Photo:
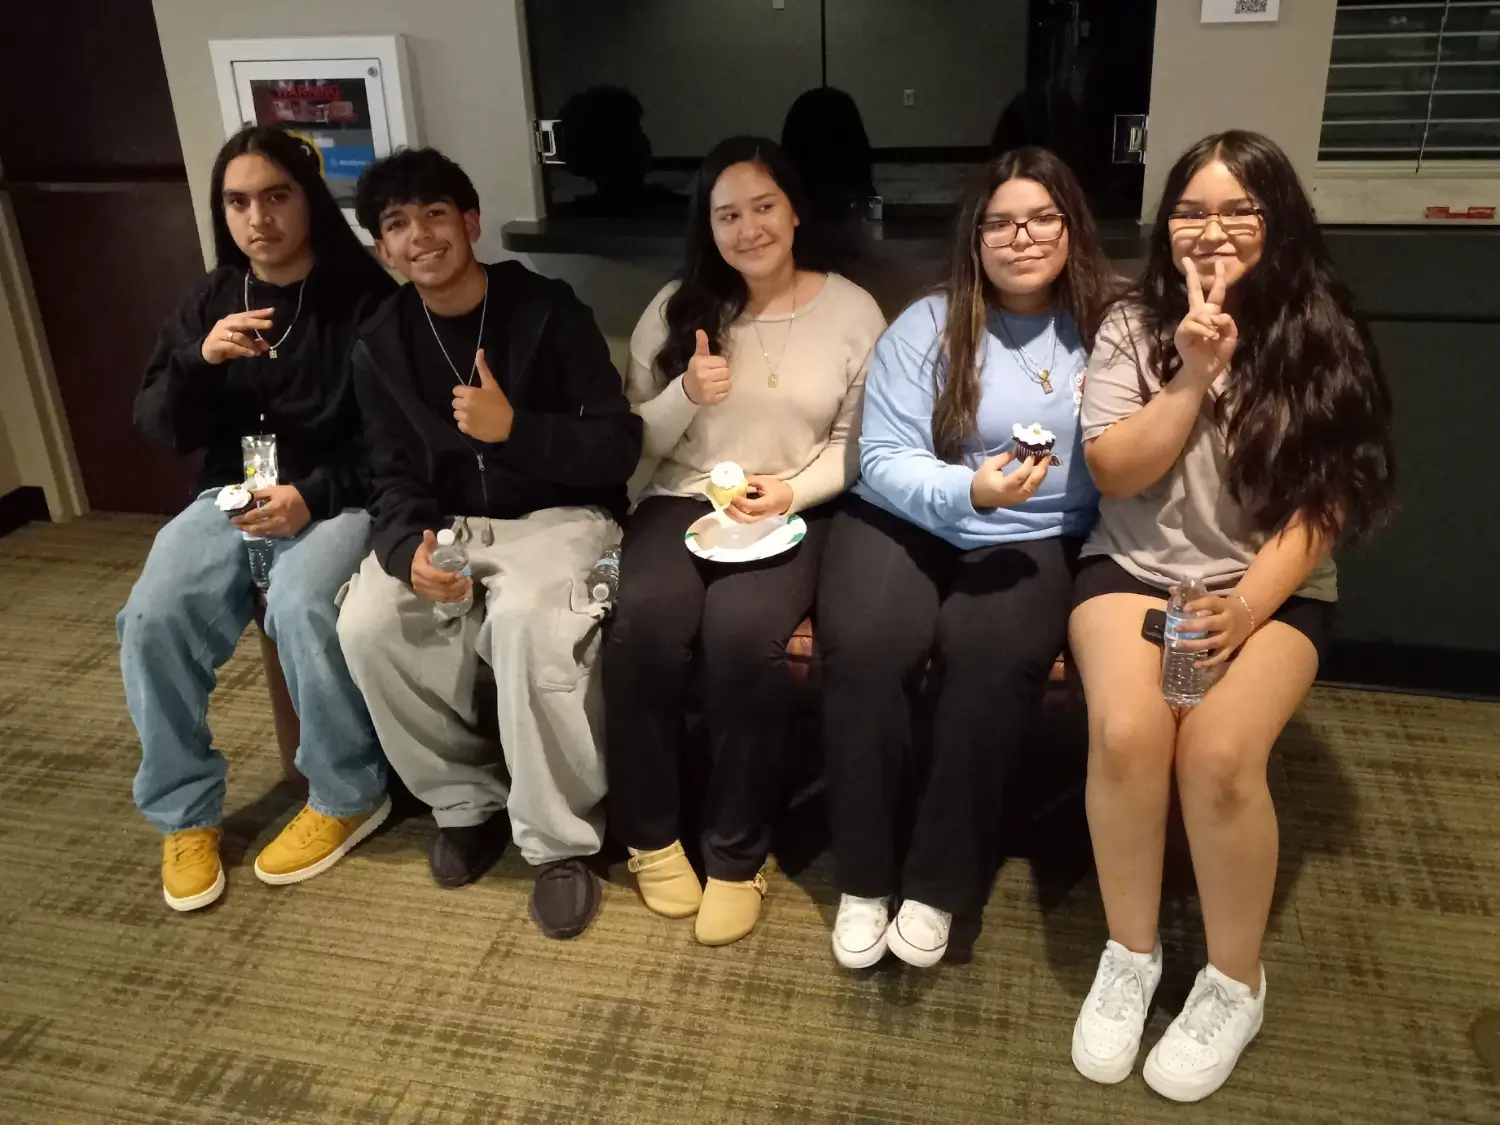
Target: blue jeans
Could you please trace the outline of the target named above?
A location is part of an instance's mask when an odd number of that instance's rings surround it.
[[[133,785],[136,804],[148,821],[162,833],[217,825],[221,820],[227,763],[212,743],[206,715],[218,668],[228,661],[253,615],[253,587],[244,540],[214,503],[215,490],[199,497],[159,532],[117,625],[127,706],[142,743],[142,760]],[[309,781],[309,805],[328,816],[351,816],[374,808],[386,794],[386,765],[363,700],[351,679],[337,638],[335,598],[369,549],[370,519],[364,511],[349,511],[313,524],[293,539],[276,539],[265,620],[267,633],[276,644],[302,732],[295,764]]]

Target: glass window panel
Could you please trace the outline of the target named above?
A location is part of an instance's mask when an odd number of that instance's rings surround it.
[[[1426,143],[1427,153],[1439,153],[1452,158],[1460,158],[1460,154],[1470,152],[1480,156],[1500,159],[1500,120],[1490,121],[1435,121],[1431,124]]]
[[[1437,32],[1442,28],[1444,7],[1442,3],[1426,5],[1409,5],[1396,8],[1388,5],[1374,8],[1340,6],[1336,17],[1335,36],[1423,32]]]
[[[525,0],[536,117],[556,121],[560,163],[543,167],[549,215],[634,215],[674,201],[679,216],[694,168],[720,139],[742,132],[782,139],[795,102],[816,136],[803,161],[806,178],[820,174],[819,164],[849,164],[849,137],[865,136],[853,173],[832,176],[835,195],[858,182],[852,206],[866,207],[870,191],[882,197],[885,219],[947,217],[969,172],[1000,148],[1029,143],[1048,145],[1073,164],[1102,217],[1136,217],[1144,178],[1141,163],[1114,163],[1115,117],[1148,112],[1155,0],[851,0],[543,0]]]
[[[1402,160],[1420,149],[1425,160],[1500,158],[1495,122],[1500,116],[1500,3],[1438,2],[1399,4],[1369,0],[1339,0],[1320,149],[1323,158],[1361,158]]]
[[[1329,69],[1329,91],[1408,91],[1426,93],[1432,88],[1433,67],[1429,65],[1409,65],[1392,67],[1355,66]]]
[[[1321,135],[1320,150],[1322,156],[1334,158],[1363,152],[1386,153],[1416,153],[1420,148],[1426,123],[1423,119],[1403,124],[1340,124],[1326,121]]]
[[[1463,90],[1500,91],[1500,58],[1492,63],[1458,66],[1445,65],[1440,67],[1436,85],[1437,91]]]
[[[1437,60],[1439,37],[1434,35],[1406,35],[1386,37],[1334,39],[1331,62],[1335,66],[1358,63],[1387,65],[1432,63]]]
[[[1466,7],[1454,7],[1450,9],[1447,26],[1448,32],[1487,32],[1493,34],[1500,33],[1500,3]]]

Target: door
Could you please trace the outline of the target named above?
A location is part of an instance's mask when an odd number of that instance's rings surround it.
[[[181,509],[190,494],[196,461],[157,451],[140,437],[132,425],[132,402],[158,331],[186,289],[204,272],[201,251],[150,0],[51,0],[44,4],[0,4],[0,184],[15,219],[90,507],[96,510],[171,513]]]

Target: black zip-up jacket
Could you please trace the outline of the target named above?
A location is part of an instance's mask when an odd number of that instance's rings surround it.
[[[354,379],[372,471],[371,513],[376,557],[389,575],[409,583],[412,559],[425,531],[442,529],[458,515],[509,519],[552,506],[599,506],[623,521],[627,506],[626,484],[640,459],[643,426],[629,406],[606,343],[589,310],[564,282],[542,277],[513,261],[489,265],[486,361],[516,413],[509,438],[501,443],[481,443],[460,432],[450,411],[436,412],[418,391],[414,361],[403,335],[402,321],[421,301],[415,287],[407,286],[371,317],[354,348]],[[457,360],[466,370],[472,356]]]
[[[396,284],[380,269],[361,270],[354,274],[315,266],[307,279],[302,310],[292,324],[297,289],[253,284],[250,301],[277,309],[268,339],[279,340],[286,324],[292,329],[277,355],[235,359],[214,366],[202,358],[201,347],[207,334],[222,317],[244,310],[244,269],[223,266],[205,275],[184,298],[160,334],[134,405],[134,422],[152,443],[178,454],[205,451],[196,491],[245,480],[241,437],[265,432],[277,435],[280,483],[296,485],[314,520],[329,518],[345,508],[364,506],[368,489],[349,359],[359,323],[393,292]]]

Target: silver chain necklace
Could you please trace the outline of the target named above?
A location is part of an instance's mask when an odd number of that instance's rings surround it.
[[[269,358],[274,359],[278,358],[278,349],[286,341],[300,316],[305,291],[309,279],[305,277],[299,287],[297,302],[293,318],[280,338],[273,343],[269,343]],[[250,270],[247,269],[244,280],[243,291],[244,312],[250,313],[249,291],[250,287]],[[255,338],[262,342],[267,342],[259,330],[253,330]]]
[[[1054,389],[1051,380],[1051,376],[1056,364],[1058,341],[1056,318],[1055,313],[1048,319],[1048,334],[1051,339],[1051,347],[1050,358],[1047,366],[1039,370],[1035,367],[1026,351],[1014,339],[1005,320],[1005,313],[1001,311],[999,323],[1005,346],[1016,354],[1019,362],[1030,378],[1041,387],[1045,394],[1052,394]]]
[[[779,369],[785,358],[796,317],[797,305],[797,280],[794,278],[791,313],[788,322],[787,334],[775,364],[773,365],[760,330],[757,317],[752,316],[751,325],[768,369],[767,387],[774,389],[779,386]]]
[[[470,387],[477,385],[478,350],[482,345],[484,326],[487,312],[488,290],[488,274],[486,273],[486,283],[481,308],[478,335],[474,356],[469,373],[465,375],[461,374],[449,355],[436,329],[429,310],[423,301],[422,306],[434,338],[456,379]]]

